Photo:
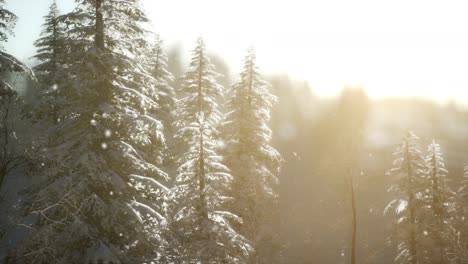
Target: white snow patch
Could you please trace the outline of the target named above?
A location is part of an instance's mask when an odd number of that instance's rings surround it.
[[[403,200],[402,199],[396,209],[396,213],[398,214],[405,210],[406,209],[408,204],[407,201]]]

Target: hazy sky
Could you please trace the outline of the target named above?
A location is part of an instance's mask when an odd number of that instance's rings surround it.
[[[410,0],[329,0],[325,1],[281,0],[142,0],[156,30],[167,43],[182,41],[187,52],[191,49],[196,38],[201,35],[205,38],[208,48],[226,58],[236,72],[246,49],[253,44],[257,48],[259,64],[265,72],[287,72],[297,78],[308,80],[315,91],[323,95],[333,94],[346,85],[365,87],[371,96],[378,97],[389,95],[416,95],[440,99],[454,98],[468,103],[468,1],[464,0]],[[7,6],[21,18],[16,30],[16,35],[6,46],[7,50],[23,60],[35,53],[31,43],[38,37],[42,16],[46,14],[50,0],[7,0]],[[61,10],[70,10],[73,6],[73,0],[58,0]]]

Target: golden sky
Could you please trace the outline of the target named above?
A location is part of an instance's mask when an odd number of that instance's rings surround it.
[[[452,98],[464,103],[468,101],[468,1],[440,0],[394,0],[390,1],[372,0],[329,0],[325,1],[287,0],[142,0],[153,23],[154,28],[168,44],[182,42],[187,54],[197,37],[203,36],[209,49],[226,58],[233,71],[237,72],[246,49],[252,45],[257,47],[259,64],[265,73],[286,72],[296,78],[308,80],[316,92],[326,96],[335,94],[346,85],[364,87],[372,97],[397,96],[423,96],[441,101]],[[15,38],[7,45],[7,50],[22,58],[33,55],[32,42],[38,35],[41,18],[47,11],[48,0],[7,0],[8,4],[21,18]],[[73,0],[60,0],[59,4],[64,10],[71,8]]]

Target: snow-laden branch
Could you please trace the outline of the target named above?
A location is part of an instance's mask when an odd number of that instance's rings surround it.
[[[155,216],[159,221],[161,224],[165,225],[167,222],[166,218],[165,218],[159,213],[155,210],[149,206],[145,204],[139,202],[135,200],[134,199],[131,203],[131,205],[145,210],[145,211],[151,215]],[[132,209],[134,209],[133,206]]]
[[[145,181],[153,184],[157,186],[167,192],[169,191],[169,188],[168,188],[164,185],[158,181],[152,178],[145,176],[133,174],[132,174],[128,177],[132,178],[137,179],[141,181]]]

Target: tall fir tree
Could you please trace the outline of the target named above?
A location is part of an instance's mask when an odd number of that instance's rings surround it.
[[[232,210],[244,220],[244,224],[240,228],[242,234],[252,241],[255,251],[249,259],[249,263],[271,263],[272,257],[278,249],[273,249],[271,232],[264,229],[270,225],[267,221],[274,219],[272,212],[274,207],[276,196],[275,188],[278,183],[278,175],[280,167],[281,156],[271,145],[272,132],[268,126],[271,108],[277,98],[270,93],[268,83],[262,79],[256,64],[255,49],[249,49],[244,61],[244,65],[240,76],[240,80],[234,84],[227,104],[228,112],[224,128],[225,151],[227,165],[232,171],[234,181]]]
[[[464,210],[460,206],[456,193],[452,191],[448,185],[448,174],[439,144],[434,141],[428,146],[428,154],[425,159],[426,172],[425,173],[425,192],[424,201],[427,212],[424,216],[422,225],[424,226],[427,239],[424,241],[426,246],[425,255],[425,259],[426,263],[459,263],[460,259],[458,243],[458,232],[461,228],[461,213]]]
[[[178,104],[176,124],[179,129],[177,136],[186,150],[180,157],[175,189],[179,206],[174,218],[173,229],[181,244],[178,263],[244,263],[244,259],[250,249],[246,239],[235,231],[232,227],[230,221],[234,220],[239,221],[238,216],[226,211],[225,203],[229,199],[226,195],[230,187],[232,178],[226,166],[222,164],[222,158],[217,152],[217,143],[218,126],[222,119],[222,115],[219,111],[217,100],[222,94],[222,88],[216,81],[217,74],[209,60],[203,40],[199,39],[193,52],[188,71],[182,77],[182,85]]]
[[[67,107],[59,108],[58,117],[59,121],[52,131],[52,141],[48,150],[52,157],[50,163],[45,165],[47,180],[36,191],[29,211],[36,216],[31,237],[23,243],[13,255],[14,263],[135,263],[142,263],[154,260],[163,261],[162,256],[165,240],[160,233],[167,221],[159,212],[161,205],[155,198],[168,189],[158,181],[168,175],[152,163],[157,157],[144,157],[138,147],[150,143],[152,137],[164,142],[161,122],[149,114],[157,110],[157,104],[153,96],[156,90],[154,78],[140,65],[135,55],[145,33],[142,24],[148,21],[137,0],[76,0],[77,6],[74,11],[61,17],[68,28],[66,34],[70,44],[69,61],[73,62],[69,67],[70,77],[61,87],[60,97],[67,103]]]
[[[467,206],[468,186],[468,166],[464,167],[463,177],[460,183],[460,187],[457,191],[457,196],[460,204],[462,208],[459,212],[463,212],[459,217],[461,220],[461,228],[459,228],[459,236],[462,238],[460,243],[457,244],[457,251],[460,252],[464,259],[468,261],[468,225],[467,221],[468,213],[467,215],[468,210]]]
[[[168,70],[168,58],[163,48],[163,42],[158,35],[153,42],[155,43],[151,43],[151,47],[149,59],[149,71],[157,82],[156,84],[158,93],[158,103],[161,108],[159,112],[161,117],[161,120],[166,128],[172,127],[173,123],[173,111],[175,108],[175,91],[172,85],[174,81],[174,76]],[[170,129],[168,132],[172,132]]]
[[[168,59],[163,49],[163,42],[158,35],[150,34],[147,38],[152,40],[141,47],[140,57],[145,67],[154,79],[155,93],[153,96],[158,106],[157,111],[151,114],[155,115],[161,122],[164,131],[166,142],[165,147],[165,152],[161,155],[164,159],[160,161],[161,166],[164,166],[165,169],[173,174],[174,166],[173,158],[174,154],[172,150],[174,129],[174,110],[176,106],[175,90],[172,85],[174,81],[174,77],[168,70]],[[158,146],[155,142],[148,145],[147,151],[152,152],[162,149]],[[156,139],[151,141],[158,141]]]
[[[151,84],[153,88],[148,96],[152,98],[157,106],[156,108],[152,108],[146,115],[151,118],[160,122],[159,127],[162,133],[153,133],[148,136],[147,140],[143,141],[138,144],[138,148],[141,156],[148,160],[151,160],[153,164],[165,169],[163,170],[170,175],[174,175],[174,163],[173,161],[174,155],[171,150],[171,145],[173,142],[173,114],[175,107],[175,92],[171,85],[171,83],[174,79],[171,73],[167,71],[167,58],[162,48],[162,42],[159,37],[152,32],[148,32],[140,39],[136,53],[136,57],[142,66],[151,77]],[[172,197],[171,192],[159,192],[158,195],[153,197],[161,204],[161,212],[166,219],[170,218],[171,204]],[[170,237],[170,232],[164,232],[164,235]],[[164,182],[165,186],[169,179],[167,178]],[[164,134],[164,140],[162,141],[162,134]],[[166,228],[165,231],[170,231]],[[169,255],[167,260],[169,262]]]
[[[35,72],[40,84],[43,88],[41,90],[42,98],[39,113],[56,125],[58,122],[58,109],[60,97],[57,94],[60,88],[67,78],[66,74],[67,70],[66,42],[64,23],[61,23],[59,16],[60,16],[56,0],[50,5],[49,12],[44,18],[43,30],[40,38],[36,40],[35,45],[37,52],[34,58],[40,62],[33,68]]]
[[[396,193],[396,198],[386,207],[385,212],[394,207],[397,216],[397,220],[395,224],[395,236],[390,240],[397,245],[398,254],[395,259],[395,263],[408,264],[414,264],[419,263],[418,258],[420,254],[420,246],[417,239],[424,234],[420,222],[419,216],[422,203],[422,179],[424,172],[424,159],[421,152],[417,148],[418,137],[412,132],[408,132],[403,141],[397,148],[393,155],[397,157],[394,162],[394,167],[387,172],[388,175],[394,176],[396,180],[395,184],[391,186],[390,190]]]

